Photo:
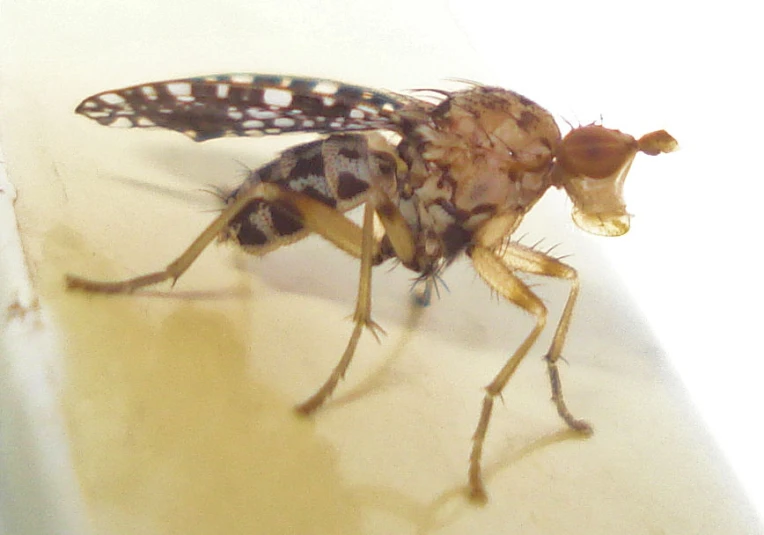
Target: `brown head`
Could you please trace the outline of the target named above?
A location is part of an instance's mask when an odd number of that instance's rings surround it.
[[[574,204],[572,217],[577,226],[590,233],[605,236],[617,236],[625,234],[629,230],[630,220],[623,198],[623,185],[634,158],[639,151],[652,156],[677,150],[678,145],[675,139],[663,130],[652,132],[637,140],[630,135],[598,125],[588,125],[574,129],[565,136],[558,147],[552,175],[553,182],[559,187],[563,187]]]

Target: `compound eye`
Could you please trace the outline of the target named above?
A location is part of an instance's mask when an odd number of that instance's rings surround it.
[[[638,144],[633,137],[616,130],[611,130],[595,124],[574,129],[563,138],[557,154],[558,161],[562,168],[571,175],[600,179],[610,177],[625,165],[634,155],[638,149]]]

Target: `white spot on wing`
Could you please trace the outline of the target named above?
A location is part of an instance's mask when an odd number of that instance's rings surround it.
[[[255,119],[275,119],[278,115],[276,112],[254,108],[248,108],[246,112],[248,116],[249,116]]]
[[[281,117],[280,118],[276,118],[273,122],[274,126],[278,127],[285,128],[291,127],[295,125],[295,120],[291,118]]]
[[[337,83],[329,81],[319,81],[315,86],[313,90],[316,94],[317,93],[324,95],[332,95],[336,93],[339,89],[339,85]]]
[[[363,119],[365,116],[363,112],[361,110],[357,109],[352,109],[349,114],[349,117],[353,119]]]
[[[143,127],[148,127],[157,126],[154,122],[149,119],[145,117],[138,117],[137,121],[137,125]]]
[[[357,107],[360,110],[370,115],[378,115],[377,110],[375,107],[363,104],[358,104]],[[352,116],[352,111],[351,114]]]
[[[323,97],[322,101],[324,106],[329,107],[333,106],[336,102],[336,99],[332,97]]]
[[[292,93],[286,90],[280,89],[265,89],[263,93],[263,102],[271,106],[284,107],[284,108],[289,107],[292,101]]]
[[[141,92],[144,96],[145,97],[150,100],[157,100],[158,96],[156,89],[152,86],[143,86],[139,88]]]
[[[226,99],[228,96],[230,88],[229,84],[223,83],[219,83],[216,87],[216,96],[220,99]]]
[[[246,129],[262,129],[265,125],[266,124],[262,121],[256,120],[247,120],[242,123],[242,127]]]
[[[191,96],[191,84],[188,82],[174,82],[166,84],[166,87],[169,93],[176,97],[187,96]]]
[[[253,75],[243,74],[235,74],[230,77],[231,82],[238,84],[252,84],[255,77]]]
[[[107,93],[99,96],[98,98],[103,102],[110,105],[116,105],[125,103],[125,99],[117,93]]]

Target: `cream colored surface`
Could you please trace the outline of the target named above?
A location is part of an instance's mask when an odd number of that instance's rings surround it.
[[[526,228],[531,243],[542,237],[560,246],[583,275],[583,293],[567,346],[563,382],[570,409],[594,423],[595,436],[586,441],[570,436],[553,412],[539,346],[520,369],[495,414],[485,448],[490,504],[479,509],[464,497],[468,451],[482,396],[481,390],[531,325],[529,320],[508,305],[495,302],[463,261],[445,273],[450,291],[427,310],[408,307],[409,273],[376,269],[375,318],[389,333],[381,347],[365,336],[350,372],[333,400],[313,419],[301,420],[289,409],[319,386],[339,356],[352,326],[342,319],[351,312],[356,282],[356,262],[314,239],[256,261],[222,248],[211,248],[175,286],[130,296],[91,296],[63,291],[64,272],[107,278],[131,276],[163,267],[209,222],[214,199],[196,191],[208,184],[231,184],[244,171],[273,155],[272,140],[221,140],[197,145],[175,133],[106,129],[71,113],[80,99],[95,92],[150,80],[227,71],[283,72],[325,76],[394,89],[443,85],[439,80],[451,76],[480,79],[483,72],[440,2],[391,2],[362,9],[339,2],[233,2],[214,7],[201,2],[174,9],[149,2],[82,3],[49,1],[44,10],[5,5],[2,124],[11,176],[17,186],[19,221],[33,277],[42,299],[60,330],[65,357],[61,398],[75,468],[96,533],[270,534],[545,533],[750,533],[759,529],[745,500],[665,363],[660,347],[589,241],[574,233],[561,198],[549,198]],[[564,285],[545,283],[537,288],[557,317],[567,292]],[[638,160],[632,174],[650,167]]]

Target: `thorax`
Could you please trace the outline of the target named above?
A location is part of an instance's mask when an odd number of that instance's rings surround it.
[[[407,166],[407,176],[398,182],[399,206],[415,236],[417,244],[417,263],[411,268],[424,274],[436,271],[459,255],[471,243],[476,231],[500,214],[506,222],[507,236],[515,229],[524,215],[552,184],[550,174],[555,149],[560,139],[560,133],[551,115],[538,105],[513,92],[492,88],[480,87],[453,94],[426,114],[414,109],[410,114],[412,119],[398,147],[398,153]]]

